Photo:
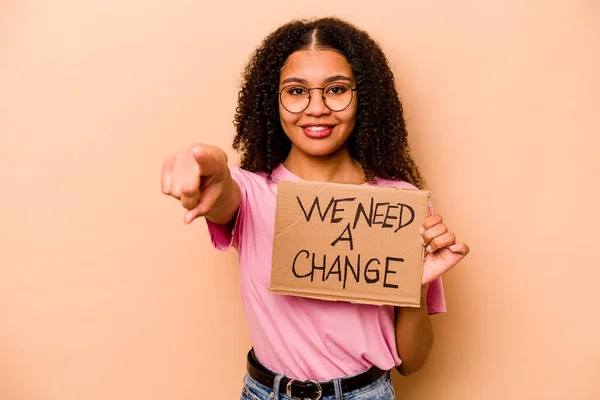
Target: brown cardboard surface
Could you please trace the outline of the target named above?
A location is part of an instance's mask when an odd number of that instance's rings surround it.
[[[278,190],[270,291],[274,293],[330,300],[341,300],[359,303],[418,307],[420,303],[420,294],[423,266],[423,247],[420,243],[419,230],[428,213],[430,192],[426,191],[364,185],[279,181]]]

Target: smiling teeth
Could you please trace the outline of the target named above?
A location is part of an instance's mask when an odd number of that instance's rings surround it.
[[[307,127],[308,130],[313,131],[322,131],[328,129],[328,127],[324,126],[310,126],[312,127]]]

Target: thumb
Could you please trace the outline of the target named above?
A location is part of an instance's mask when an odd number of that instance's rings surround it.
[[[214,175],[217,171],[217,160],[206,147],[200,146],[198,145],[193,147],[191,151],[192,155],[199,167],[200,171],[200,176],[207,176]]]

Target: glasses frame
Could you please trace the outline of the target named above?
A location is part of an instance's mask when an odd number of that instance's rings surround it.
[[[323,87],[319,87],[307,88],[306,86],[298,84],[290,84],[283,87],[278,93],[279,101],[283,108],[287,111],[293,114],[299,114],[304,112],[309,106],[312,98],[311,91],[316,90],[322,90],[322,97],[323,102],[328,109],[334,112],[339,112],[343,111],[349,107],[352,103],[354,96],[354,92],[357,91],[358,87],[352,88],[349,84],[342,82],[336,82],[327,85]],[[306,107],[300,111],[291,111],[287,109],[282,100],[282,94],[288,87],[300,87],[306,89],[308,92],[308,101]],[[328,106],[325,95],[325,89],[337,85],[343,85],[348,87],[351,91],[351,96],[350,100],[347,105],[343,108],[339,110],[335,110]]]

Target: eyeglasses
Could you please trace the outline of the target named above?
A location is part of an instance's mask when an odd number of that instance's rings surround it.
[[[358,89],[352,88],[348,84],[342,83],[333,83],[321,88],[307,88],[301,85],[296,84],[285,86],[279,93],[280,100],[282,105],[288,112],[297,114],[306,110],[310,103],[311,95],[311,91],[316,90],[322,90],[323,93],[322,98],[326,107],[335,112],[343,111],[351,104],[353,97],[353,92]]]

